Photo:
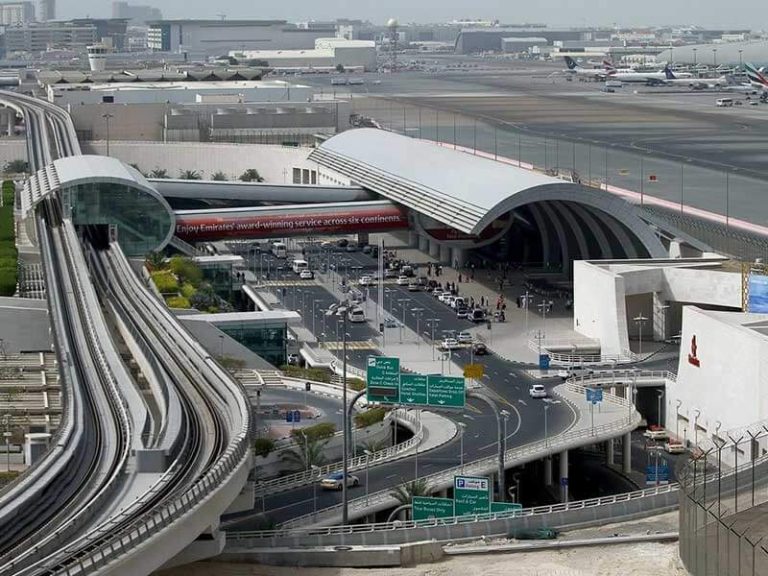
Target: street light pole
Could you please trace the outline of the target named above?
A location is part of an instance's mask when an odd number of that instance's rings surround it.
[[[544,421],[545,443],[545,447],[548,447],[548,413],[550,406],[549,404],[545,404],[544,407]]]
[[[420,324],[421,317],[423,313],[424,308],[417,308],[419,307],[411,309],[412,313],[413,312],[416,319],[416,343],[419,347],[421,339]]]
[[[665,394],[663,390],[658,390],[657,393],[658,397],[657,406],[658,411],[657,414],[657,423],[659,427],[662,427],[662,400]]]
[[[366,494],[365,492],[366,500],[366,504],[368,503],[369,495],[369,459],[372,454],[373,453],[365,448],[364,453],[366,457],[365,463],[366,481],[365,479],[366,489]]]
[[[464,434],[466,426],[466,423],[462,422],[458,422],[457,424],[459,428],[460,432],[460,468],[462,475],[464,472]]]
[[[502,451],[503,457],[502,461],[504,464],[506,459],[507,445],[507,426],[510,412],[504,409],[500,413],[503,418],[503,430],[502,447]],[[506,501],[506,494],[500,494],[500,501]]]
[[[405,325],[406,313],[406,303],[410,302],[410,298],[405,298],[401,299],[398,299],[398,303],[402,306],[402,323],[400,329],[400,344],[404,343],[403,342],[403,334]]]
[[[639,354],[642,355],[642,331],[643,323],[649,319],[641,314],[633,319],[638,325],[639,329]]]
[[[348,489],[347,485],[348,471],[348,423],[347,408],[348,404],[347,391],[347,312],[346,307],[341,306],[338,310],[342,317],[342,323],[343,331],[342,340],[343,356],[342,368],[343,372],[342,377],[342,402],[343,408],[342,412],[343,442],[343,471],[342,494],[343,505],[342,508],[342,525],[348,525]]]
[[[106,155],[110,157],[110,120],[115,116],[109,113],[106,113],[102,115],[106,122]]]

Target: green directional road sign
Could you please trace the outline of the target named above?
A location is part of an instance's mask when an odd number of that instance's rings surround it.
[[[455,516],[482,514],[486,514],[490,512],[490,504],[491,500],[489,479],[484,477],[454,476],[454,512]]]
[[[375,402],[391,404],[398,403],[399,399],[400,373],[400,358],[388,357],[369,356],[367,363],[367,390],[366,397],[368,402]]]
[[[491,501],[490,508],[490,513],[501,513],[522,510],[522,505],[518,503],[492,502]]]
[[[412,502],[412,511],[414,521],[443,518],[449,518],[454,516],[454,503],[453,499],[414,496]]]
[[[436,407],[464,408],[465,404],[465,381],[463,377],[457,377],[437,375],[430,375],[428,378],[428,405]]]
[[[428,401],[428,396],[427,392],[428,386],[428,378],[426,375],[406,374],[401,374],[400,379],[400,403],[406,405],[427,405]]]

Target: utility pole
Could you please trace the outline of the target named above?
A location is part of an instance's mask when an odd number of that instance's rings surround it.
[[[106,122],[106,155],[110,157],[110,120],[115,116],[110,113],[106,113],[102,115]]]

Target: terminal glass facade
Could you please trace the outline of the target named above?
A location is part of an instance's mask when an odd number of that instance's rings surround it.
[[[241,322],[243,323],[228,323],[224,325],[218,325],[219,329],[276,367],[286,364],[287,334],[287,327],[285,323]]]
[[[117,240],[127,256],[142,256],[161,247],[174,227],[174,216],[161,201],[143,190],[123,184],[106,182],[81,184],[65,188],[62,192],[62,197],[65,208],[75,225],[114,225],[117,229]]]

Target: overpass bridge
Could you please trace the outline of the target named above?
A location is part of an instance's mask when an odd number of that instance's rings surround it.
[[[22,208],[38,242],[45,273],[52,328],[64,394],[62,421],[47,453],[26,473],[0,491],[0,574],[147,574],[172,560],[202,533],[208,533],[206,554],[216,553],[224,544],[217,520],[239,495],[246,482],[250,458],[248,442],[249,410],[244,391],[184,330],[130,269],[126,256],[162,247],[173,234],[174,216],[160,196],[138,172],[111,158],[82,156],[69,116],[56,106],[21,94],[2,92],[0,102],[26,118],[28,162],[34,171],[22,195]],[[124,342],[150,385],[150,393],[141,394],[117,351],[116,341]]]

